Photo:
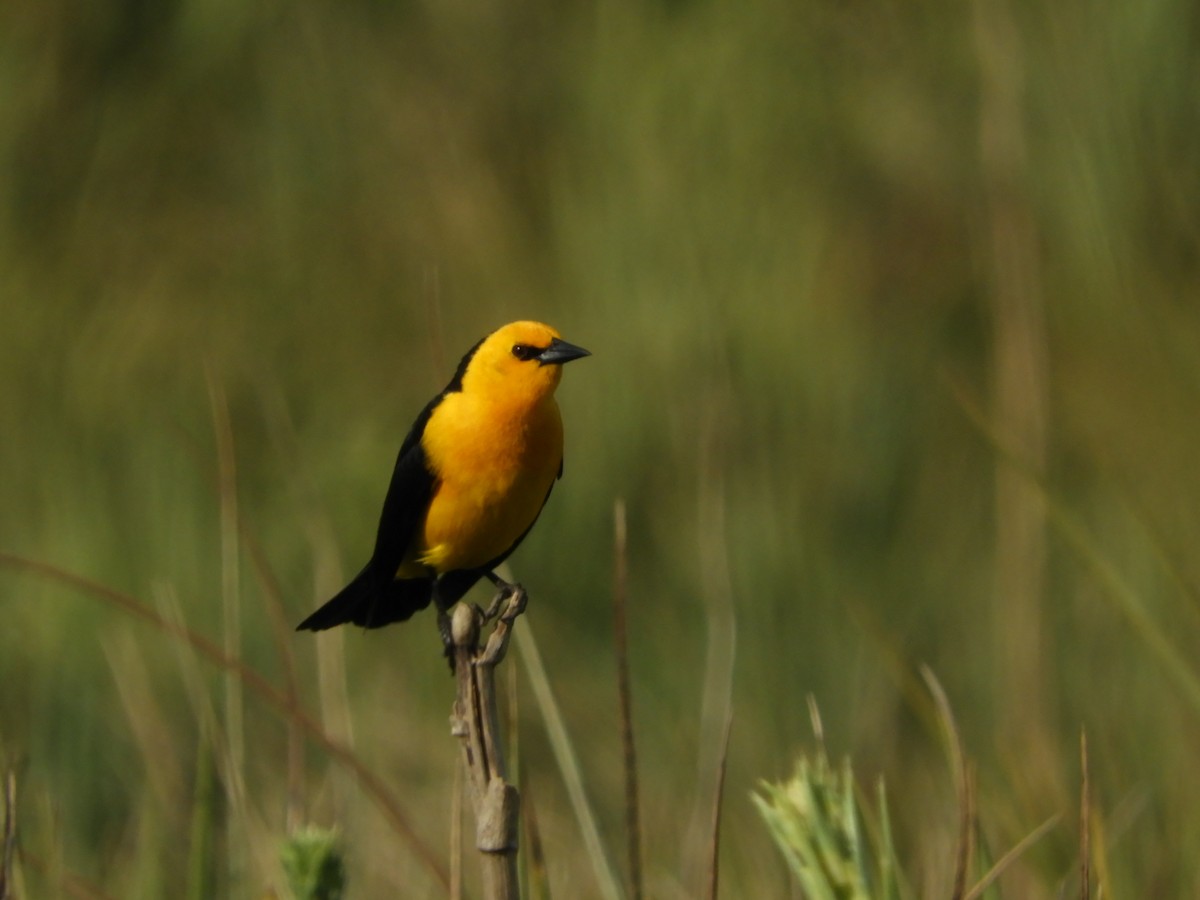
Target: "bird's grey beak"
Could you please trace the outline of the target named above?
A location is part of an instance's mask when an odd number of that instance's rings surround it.
[[[553,338],[549,346],[536,357],[540,365],[546,365],[551,364],[560,365],[573,360],[591,355],[590,351],[557,338]]]

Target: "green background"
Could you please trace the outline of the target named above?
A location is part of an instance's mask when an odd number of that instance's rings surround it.
[[[975,767],[982,832],[994,858],[1055,813],[1062,821],[1000,879],[1008,897],[1077,892],[1079,731],[1088,732],[1096,848],[1114,896],[1191,896],[1200,890],[1197,664],[1200,357],[1200,20],[1194,4],[771,0],[262,3],[126,0],[87,5],[17,0],[0,14],[0,549],[60,566],[175,614],[220,644],[230,598],[240,598],[234,651],[278,684],[285,670],[247,544],[234,538],[234,514],[278,578],[286,618],[297,622],[366,559],[395,451],[413,417],[479,336],[513,318],[541,318],[595,355],[568,367],[559,394],[567,429],[566,476],[512,566],[533,597],[528,617],[565,714],[611,857],[623,868],[621,777],[612,631],[613,501],[627,503],[631,656],[650,897],[694,897],[730,666],[733,716],[722,835],[723,897],[786,896],[793,888],[747,796],[761,778],[781,778],[813,739],[805,697],[817,699],[831,755],[849,754],[865,786],[886,779],[897,845],[918,896],[948,891],[957,825],[953,783],[916,669],[926,662],[944,683]],[[285,720],[248,694],[240,729],[220,673],[113,606],[8,566],[0,574],[0,760],[16,769],[28,896],[65,896],[75,875],[113,897],[260,896],[280,883],[276,859],[286,824]],[[456,749],[445,724],[452,693],[430,615],[396,629],[288,636],[306,707],[352,741],[439,854],[447,844]],[[444,895],[369,802],[310,746],[301,818],[343,829],[352,897]],[[553,896],[588,897],[598,891],[524,676],[518,682],[522,783],[537,814]],[[222,760],[244,729],[243,800]],[[216,489],[223,458],[237,498]],[[225,408],[232,456],[217,448]]]

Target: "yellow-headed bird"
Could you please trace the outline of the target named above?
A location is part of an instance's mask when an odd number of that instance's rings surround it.
[[[524,321],[508,324],[482,339],[464,356],[448,386],[423,408],[401,446],[383,507],[373,555],[355,579],[300,624],[298,630],[321,630],[349,622],[371,629],[408,618],[433,602],[444,612],[484,576],[503,586],[492,570],[508,557],[532,527],[563,468],[563,427],[554,392],[561,379],[561,365],[590,353],[561,339],[557,331],[541,323]]]

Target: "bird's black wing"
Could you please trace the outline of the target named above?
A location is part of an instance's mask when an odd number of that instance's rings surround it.
[[[381,513],[374,550],[369,565],[382,578],[394,578],[424,516],[433,493],[436,478],[429,468],[421,441],[426,424],[442,398],[440,394],[427,404],[415,421],[399,450]]]
[[[434,583],[432,572],[427,577],[397,579],[396,574],[417,533],[434,492],[437,480],[428,463],[422,443],[424,432],[433,413],[447,394],[460,391],[468,364],[483,340],[464,355],[448,386],[422,409],[400,447],[380,518],[374,552],[365,567],[349,584],[301,623],[298,630],[321,630],[349,622],[370,628],[406,619],[430,603]]]
[[[447,386],[422,409],[404,440],[398,453],[391,480],[381,513],[374,552],[369,565],[382,580],[394,578],[424,516],[433,493],[436,479],[428,464],[422,444],[424,431],[434,411],[448,393],[461,392],[463,378],[468,365],[484,339],[480,339],[462,358]]]

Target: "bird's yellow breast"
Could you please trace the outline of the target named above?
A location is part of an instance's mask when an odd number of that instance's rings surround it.
[[[428,465],[435,476],[435,490],[411,556],[415,561],[440,573],[481,567],[506,553],[535,521],[561,467],[563,435],[560,413],[552,396],[474,396],[463,391],[446,395],[427,423],[422,442]]]

